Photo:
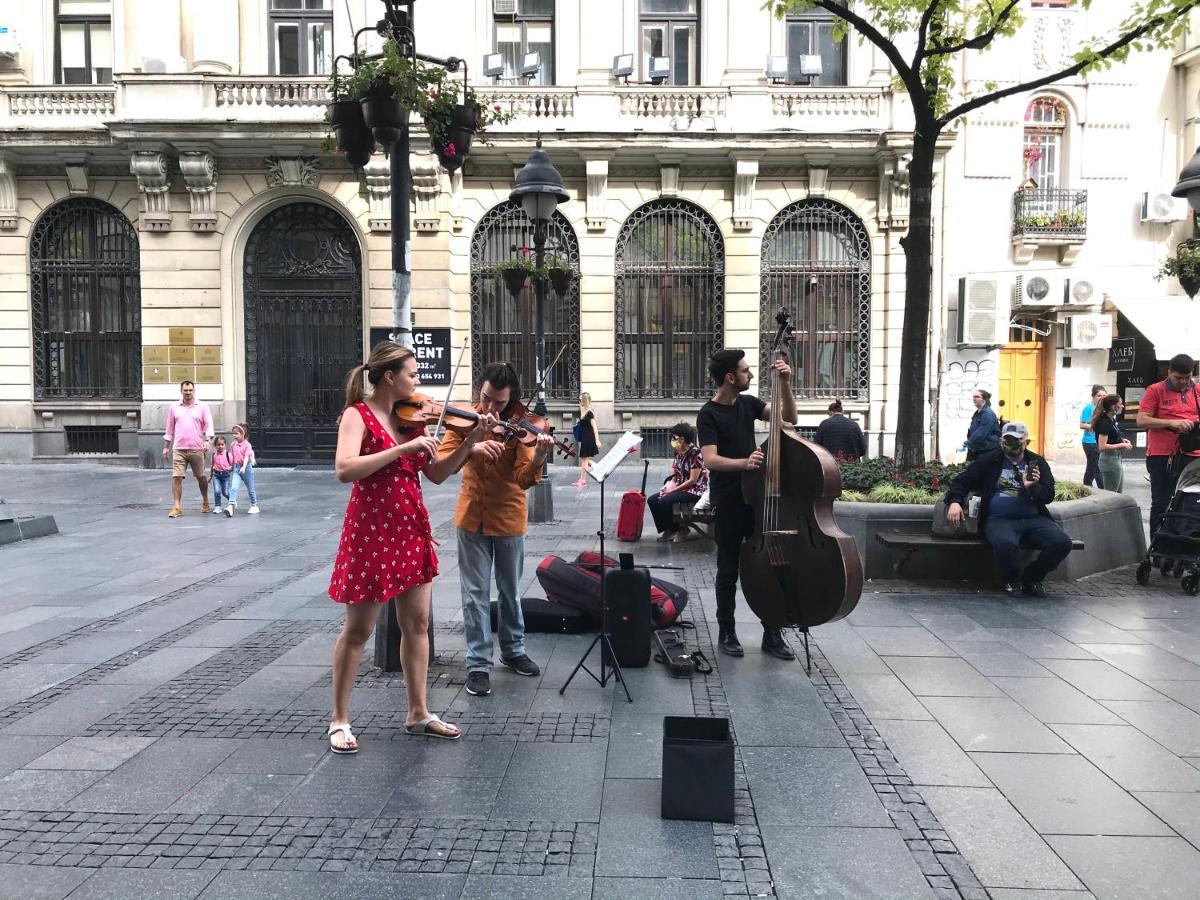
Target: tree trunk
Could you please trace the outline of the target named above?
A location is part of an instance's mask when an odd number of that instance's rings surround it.
[[[897,463],[902,470],[922,465],[925,461],[925,415],[928,401],[926,375],[929,324],[931,307],[932,255],[932,196],[934,155],[938,133],[931,125],[916,129],[912,157],[908,169],[910,200],[909,232],[900,240],[906,259],[905,297],[900,365],[898,418],[895,455]]]

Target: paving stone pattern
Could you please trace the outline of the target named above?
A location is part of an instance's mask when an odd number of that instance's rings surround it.
[[[712,545],[640,544],[640,561],[675,563],[691,596],[685,638],[714,662],[714,672],[675,682],[657,665],[627,673],[636,702],[579,678],[563,696],[557,690],[590,637],[531,634],[528,651],[544,666],[542,678],[524,679],[499,668],[491,698],[466,695],[452,514],[455,485],[425,487],[443,565],[433,594],[437,657],[429,672],[430,705],[464,727],[458,745],[413,739],[404,732],[403,676],[362,665],[352,720],[365,748],[357,757],[331,757],[324,742],[331,677],[326,666],[341,614],[324,595],[346,494],[325,472],[265,471],[261,517],[165,516],[163,473],[67,466],[5,468],[7,502],[57,515],[62,534],[0,550],[8,581],[0,610],[0,867],[36,896],[89,896],[89,879],[136,877],[113,869],[283,872],[323,896],[356,882],[303,880],[364,876],[503,879],[448,889],[536,897],[619,890],[629,896],[812,896],[985,898],[1140,896],[1189,897],[1200,880],[1196,792],[1200,784],[1200,611],[1170,578],[1137,587],[1129,569],[1059,587],[1050,602],[1020,602],[975,585],[874,582],[850,618],[814,632],[812,673],[757,652],[752,613],[738,606],[747,658],[735,661],[714,653]],[[729,717],[735,733],[735,821],[729,824],[663,822],[658,815],[657,751],[663,713]],[[536,592],[534,565],[543,554],[595,549],[596,490],[573,490],[556,471],[558,523],[530,529],[523,589]],[[209,882],[173,875],[176,896],[197,896]],[[619,470],[614,493],[640,483],[640,471]]]

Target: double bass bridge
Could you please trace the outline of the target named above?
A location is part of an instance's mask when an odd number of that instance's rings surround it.
[[[772,530],[763,532],[765,546],[769,563],[773,567],[788,566],[790,562],[783,541],[773,539],[799,535],[798,530]]]

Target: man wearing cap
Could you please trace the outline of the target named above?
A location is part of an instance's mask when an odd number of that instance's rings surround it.
[[[1055,488],[1053,476],[1046,460],[1028,449],[1028,431],[1024,423],[1010,422],[1002,428],[1000,449],[986,452],[973,461],[952,483],[946,494],[948,523],[955,524],[962,522],[967,494],[973,492],[980,496],[979,529],[993,549],[1007,593],[1021,592],[1029,596],[1043,598],[1047,597],[1042,581],[1071,553],[1072,541],[1050,517],[1046,507],[1054,498]],[[1039,550],[1039,556],[1021,572],[1017,567],[1016,557],[1019,546]]]

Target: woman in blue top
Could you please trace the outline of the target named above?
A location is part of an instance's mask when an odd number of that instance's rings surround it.
[[[1099,464],[1100,456],[1097,443],[1097,435],[1093,429],[1093,423],[1100,403],[1107,393],[1103,385],[1093,384],[1091,394],[1091,402],[1082,409],[1079,428],[1083,431],[1082,448],[1085,454],[1086,464],[1083,483],[1088,486],[1094,485],[1103,490],[1106,486]]]
[[[982,389],[977,389],[973,392],[972,400],[976,408],[969,425],[966,444],[968,461],[972,461],[987,451],[1000,449],[1000,426],[998,418],[990,405],[991,393]]]

